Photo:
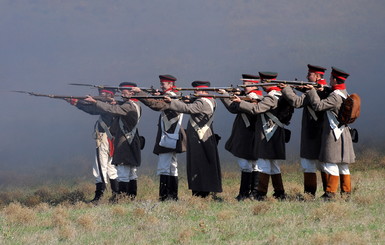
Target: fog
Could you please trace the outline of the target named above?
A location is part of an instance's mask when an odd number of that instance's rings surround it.
[[[385,2],[380,0],[357,0],[317,1],[313,0],[275,1],[229,1],[178,1],[174,0],[154,1],[101,1],[94,0],[72,1],[51,0],[23,1],[4,0],[0,2],[0,95],[1,122],[0,161],[1,176],[0,185],[40,183],[55,179],[81,178],[92,181],[91,169],[94,159],[95,146],[92,137],[93,126],[97,118],[81,112],[64,101],[8,92],[12,90],[21,90],[60,95],[76,95],[97,94],[97,90],[84,87],[69,86],[68,83],[115,84],[125,81],[137,82],[140,87],[159,86],[158,74],[172,74],[178,78],[177,86],[189,86],[193,80],[208,80],[215,86],[239,85],[242,73],[256,74],[260,71],[274,71],[279,73],[278,79],[306,79],[307,63],[327,67],[326,79],[333,65],[352,74],[347,81],[347,88],[350,93],[358,93],[362,99],[361,117],[352,126],[359,130],[360,138],[357,148],[383,146],[385,115],[383,108],[384,81],[379,76],[385,67],[385,30]],[[158,113],[143,107],[144,111],[139,130],[148,139],[143,153],[143,166],[138,174],[154,174],[156,166],[156,156],[152,154]],[[214,123],[214,130],[223,137],[219,145],[222,163],[236,165],[233,157],[222,147],[229,136],[234,116],[226,111],[219,101]],[[292,140],[287,145],[289,159],[298,159],[301,110],[297,110],[289,127],[292,131]],[[185,155],[180,155],[181,165],[185,162]]]

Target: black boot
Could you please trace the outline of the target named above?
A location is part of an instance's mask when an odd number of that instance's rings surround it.
[[[112,192],[112,195],[110,199],[108,200],[112,203],[116,203],[117,202],[117,198],[119,193],[119,181],[118,183],[117,179],[110,179],[110,183]]]
[[[206,198],[210,193],[211,192],[199,191],[194,191],[193,189],[192,194],[194,196],[200,197],[202,198]]]
[[[258,200],[258,188],[257,190],[259,179],[259,172],[257,171],[253,171],[251,174],[251,187],[250,185],[251,195],[250,195],[254,200]]]
[[[102,197],[106,187],[105,183],[96,183],[96,186],[95,195],[93,199],[93,200],[89,201],[92,203],[97,204],[98,202],[101,198]]]
[[[178,201],[178,176],[167,176],[169,177],[168,188],[168,198],[171,200]]]
[[[160,175],[159,193],[159,201],[163,201],[167,200],[168,196],[168,187],[169,177],[171,176],[165,175]]]
[[[130,182],[128,184],[128,189],[127,193],[131,200],[134,200],[136,198],[137,194],[137,180],[130,180]]]
[[[279,200],[283,200],[286,199],[286,196],[282,180],[282,175],[280,174],[273,174],[272,176],[271,174],[273,189],[274,187],[274,192],[273,197]]]
[[[250,197],[252,176],[252,173],[242,171],[241,173],[241,177],[240,188],[238,196],[235,198],[239,201],[242,201]]]
[[[118,190],[120,190],[117,192],[121,195],[127,195],[128,191],[129,182],[118,182],[118,186],[119,186]]]

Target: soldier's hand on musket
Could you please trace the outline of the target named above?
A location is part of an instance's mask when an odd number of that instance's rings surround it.
[[[221,94],[225,94],[227,91],[223,89],[219,89],[218,91],[217,89],[217,93]]]
[[[165,102],[170,103],[172,99],[168,96],[165,96],[164,99]]]
[[[277,85],[278,87],[282,89],[288,86],[287,84],[281,83]]]
[[[89,95],[87,95],[87,97],[83,100],[91,103],[96,103],[97,102],[94,98]]]
[[[314,87],[315,86],[311,85],[307,84],[309,85],[303,85],[303,88],[307,90],[313,89]]]
[[[72,105],[76,106],[77,102],[78,104],[78,99],[67,98],[63,99]]]
[[[236,95],[235,95],[230,99],[234,102],[240,103],[241,101],[241,99]]]
[[[137,93],[141,92],[142,90],[138,87],[132,87],[131,90],[132,92]]]

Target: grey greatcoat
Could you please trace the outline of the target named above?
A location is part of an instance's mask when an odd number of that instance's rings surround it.
[[[319,156],[321,145],[322,126],[324,114],[323,112],[317,112],[312,109],[309,98],[304,93],[300,96],[296,95],[291,87],[287,86],[281,91],[284,97],[293,107],[298,108],[303,108],[301,127],[300,157],[313,160],[319,158]],[[324,92],[317,92],[320,97],[323,98],[326,91]]]
[[[265,113],[270,112],[274,115],[278,114],[276,110],[278,106],[279,100],[285,99],[278,92],[278,96],[274,95],[270,92],[269,94],[263,97],[261,101],[255,104],[244,101],[239,102],[241,103],[236,103],[239,111],[253,115],[258,115],[258,120],[256,120],[255,129],[256,127],[256,142],[257,158],[276,160],[283,160],[286,158],[285,145],[285,129],[278,126],[272,137],[268,142],[264,134],[262,117],[264,117],[268,125],[275,125],[274,121],[268,117]]]
[[[323,128],[321,142],[321,146],[319,158],[320,162],[331,163],[353,163],[355,160],[355,155],[353,147],[353,143],[351,137],[349,129],[345,128],[342,133],[342,134],[337,141],[332,130],[327,116],[325,114],[323,121]],[[320,99],[315,89],[312,89],[307,92],[307,95],[314,110],[319,111],[331,111],[334,115],[338,115],[341,105],[343,102],[343,98],[334,91],[325,99]],[[347,90],[340,90],[343,94],[347,95]]]
[[[210,100],[212,105],[214,105],[214,111],[216,106],[215,100],[211,98],[198,98],[193,103],[187,104],[177,100],[172,100],[170,104],[170,109],[176,111],[183,113],[190,114],[190,119],[187,128],[187,174],[189,189],[194,191],[215,192],[222,192],[221,172],[220,163],[217,147],[217,140],[214,134],[212,124],[209,127],[201,139],[199,138],[198,134],[192,125],[192,121],[196,123],[199,127],[203,127],[213,117],[214,112],[210,105],[206,100]]]
[[[132,167],[140,166],[141,162],[141,144],[137,128],[132,141],[130,144],[127,140],[119,125],[119,120],[121,120],[124,126],[123,126],[127,132],[130,132],[137,126],[141,112],[140,104],[131,100],[128,101],[118,103],[120,104],[113,105],[98,101],[96,103],[96,107],[101,110],[115,116],[110,129],[111,133],[114,138],[114,153],[113,157],[112,164],[117,165],[128,165]],[[134,102],[136,105],[135,107]]]
[[[236,116],[233,125],[231,134],[225,145],[225,149],[230,152],[236,157],[245,159],[250,160],[257,160],[258,156],[257,146],[258,140],[255,128],[256,126],[256,122],[260,116],[256,115],[252,115],[242,112],[237,104],[238,103],[233,103],[229,98],[225,98],[221,100],[229,112],[237,115]]]
[[[140,99],[141,102],[153,110],[162,112],[158,120],[158,129],[155,143],[153,151],[154,154],[159,154],[172,152],[181,153],[186,151],[187,144],[187,140],[186,133],[183,127],[180,127],[179,134],[179,139],[177,142],[176,149],[172,149],[160,146],[159,144],[162,134],[162,130],[161,123],[164,123],[164,119],[169,121],[177,117],[182,114],[175,111],[169,109],[170,104],[163,101],[163,99],[145,99]],[[173,134],[179,121],[174,121],[166,132]],[[137,94],[139,96],[148,94],[141,92]],[[180,95],[180,92],[175,92],[175,95]],[[168,119],[162,118],[163,116]]]

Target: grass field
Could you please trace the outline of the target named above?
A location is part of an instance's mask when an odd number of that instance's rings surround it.
[[[92,198],[94,187],[91,181],[72,185],[54,185],[47,187],[8,189],[0,193],[0,244],[385,244],[385,156],[376,152],[365,151],[361,154],[356,164],[351,165],[353,194],[349,202],[339,198],[330,202],[325,202],[318,198],[314,200],[298,201],[294,197],[303,193],[302,175],[297,164],[282,166],[283,178],[286,191],[289,195],[289,200],[280,201],[270,198],[263,202],[251,201],[237,202],[234,198],[238,193],[240,175],[239,171],[223,170],[223,182],[224,192],[219,195],[224,198],[224,203],[193,197],[187,187],[185,176],[180,178],[179,201],[158,202],[158,178],[151,176],[140,176],[138,182],[138,198],[134,201],[125,199],[116,204],[108,204],[108,197],[112,194],[108,192],[100,204],[96,206],[83,202]],[[320,181],[317,196],[322,195]],[[271,196],[272,187],[270,185],[268,196]]]

